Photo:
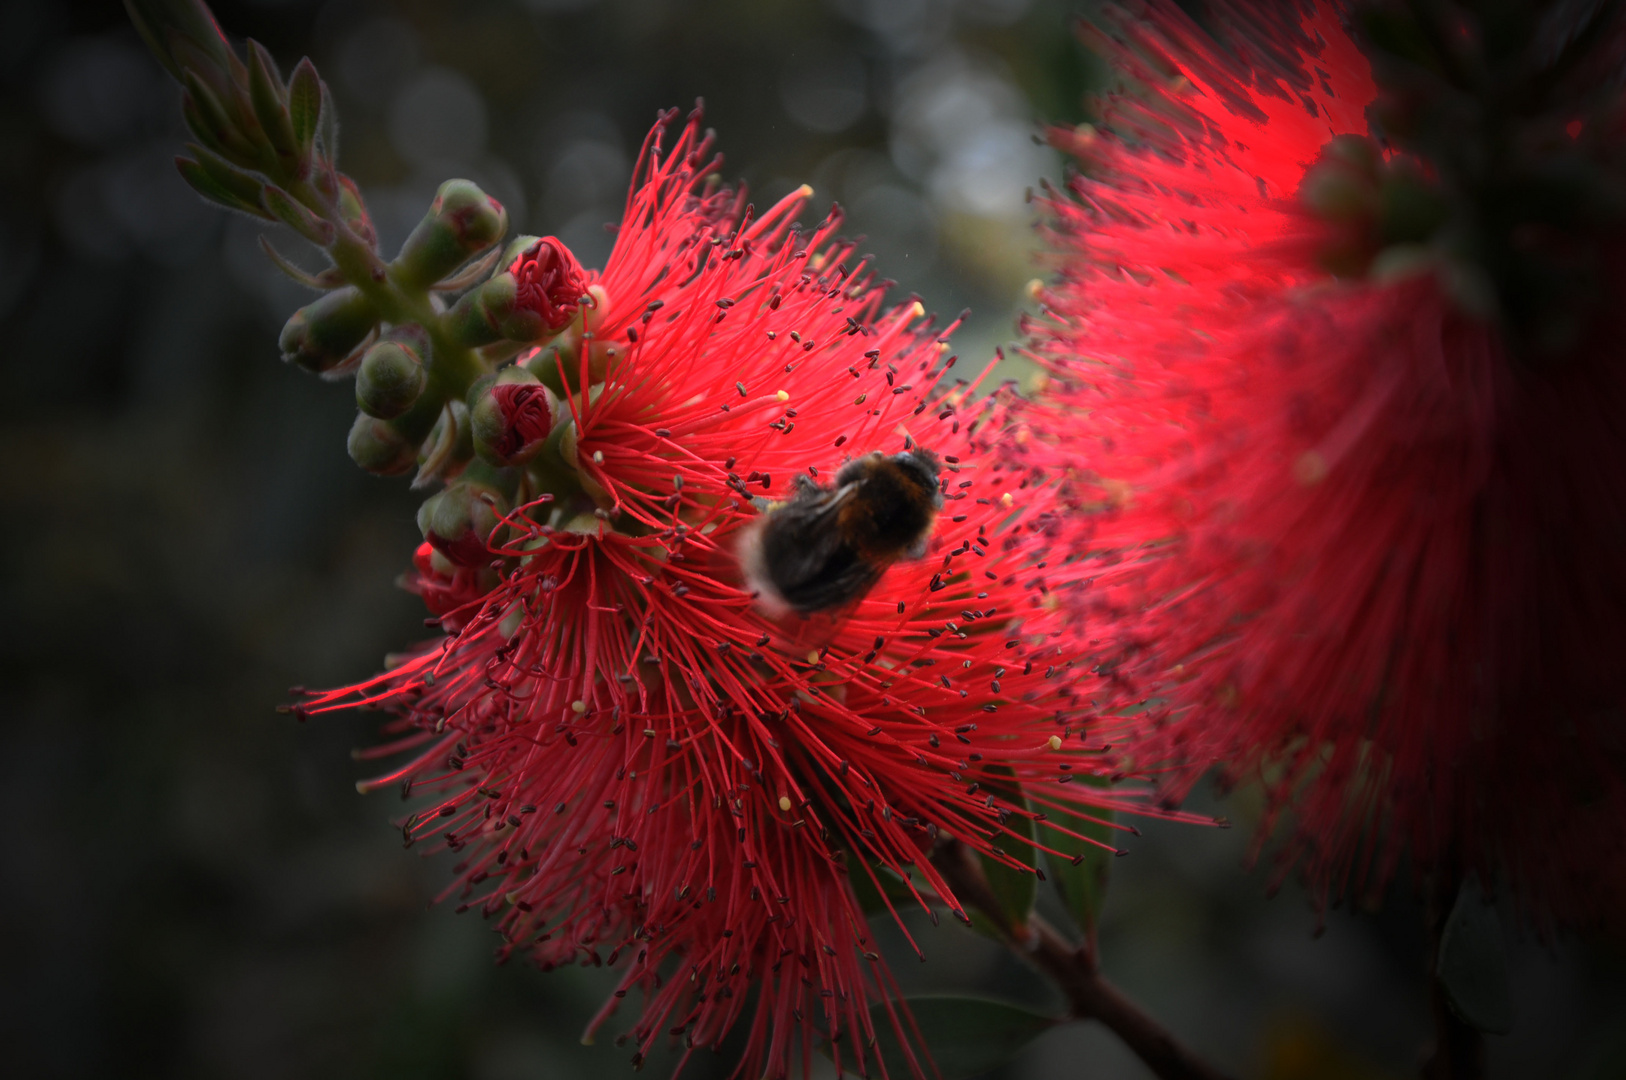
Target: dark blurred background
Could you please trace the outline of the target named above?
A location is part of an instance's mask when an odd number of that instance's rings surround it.
[[[112,3],[0,2],[0,629],[5,685],[0,755],[0,1063],[15,1077],[359,1077],[548,1080],[621,1075],[630,1051],[578,1045],[581,1028],[609,988],[603,971],[494,968],[484,925],[426,905],[449,868],[401,850],[388,796],[358,797],[348,751],[372,739],[369,717],[325,718],[303,725],[272,711],[291,684],[333,685],[370,674],[385,653],[423,634],[418,602],[392,585],[418,538],[406,483],[367,478],[345,456],[351,394],[277,363],[276,331],[305,295],[270,269],[255,246],[263,227],[204,206],[177,177],[178,95]],[[1062,165],[1031,138],[1040,121],[1077,123],[1102,66],[1074,43],[1069,0],[324,0],[236,0],[216,5],[227,29],[264,41],[287,69],[308,53],[335,89],[344,123],[340,163],[363,185],[387,249],[404,237],[443,178],[469,175],[502,199],[517,229],[560,235],[592,266],[606,253],[639,141],[659,108],[705,99],[733,178],[771,199],[808,180],[820,205],[837,199],[887,275],[943,313],[974,308],[956,351],[982,357],[1007,338],[1035,264],[1025,189]],[[1227,832],[1154,826],[1119,863],[1102,938],[1108,971],[1179,1034],[1241,1077],[1373,1079],[1413,1075],[1428,1025],[1416,904],[1402,881],[1380,915],[1332,912],[1324,936],[1303,894],[1291,887],[1267,901],[1263,874],[1242,872],[1252,808],[1244,794],[1222,809],[1244,826]],[[1625,1076],[1626,982],[1619,943],[1574,938],[1546,945],[1508,930],[1518,1020],[1511,1036],[1490,1040],[1494,1077]],[[921,932],[932,963],[898,966],[910,988],[975,989],[1045,1004],[1045,988],[1000,950],[950,926]],[[1102,1030],[1075,1026],[1047,1034],[999,1077],[1140,1080],[1149,1075]],[[686,1076],[724,1075],[709,1057]]]

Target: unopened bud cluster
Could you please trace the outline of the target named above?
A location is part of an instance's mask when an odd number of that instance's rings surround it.
[[[347,446],[357,465],[382,476],[418,471],[415,486],[447,485],[422,506],[419,525],[436,553],[456,566],[477,567],[489,562],[488,540],[517,497],[549,492],[563,499],[582,494],[571,467],[559,454],[560,399],[566,379],[561,359],[574,356],[596,301],[574,256],[557,239],[522,236],[499,249],[508,221],[502,205],[468,180],[444,183],[427,213],[377,283],[340,286],[295,313],[283,329],[283,359],[329,378],[354,373],[358,412]],[[449,304],[439,298],[448,293],[462,293]]]
[[[284,81],[267,49],[250,41],[246,61],[234,52],[201,3],[131,7],[137,27],[183,89],[183,115],[197,141],[177,164],[185,180],[204,197],[229,209],[281,224],[325,250],[331,265],[315,275],[299,269],[261,240],[279,270],[323,295],[294,313],[279,335],[283,360],[330,380],[354,376],[358,414],[348,436],[348,452],[361,467],[380,476],[416,472],[414,487],[445,486],[422,506],[418,521],[440,566],[420,565],[418,588],[463,594],[465,584],[455,569],[488,566],[491,534],[509,508],[548,494],[565,514],[591,510],[587,488],[568,459],[559,398],[583,369],[575,352],[591,331],[594,311],[606,298],[557,239],[520,236],[501,248],[509,223],[504,207],[470,180],[448,180],[392,261],[383,259],[360,190],[336,168],[338,126],[331,93],[307,58]],[[600,379],[610,350],[593,342],[585,370]]]

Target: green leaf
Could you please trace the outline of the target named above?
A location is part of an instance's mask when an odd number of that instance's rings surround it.
[[[1071,918],[1087,939],[1093,941],[1108,884],[1111,863],[1115,855],[1116,830],[1111,828],[1112,812],[1108,810],[1093,810],[1093,817],[1085,817],[1065,810],[1047,808],[1049,822],[1060,828],[1047,830],[1045,839],[1048,846],[1064,853],[1063,858],[1046,851],[1045,860]],[[1108,845],[1106,850],[1060,831],[1065,829]],[[1103,778],[1080,775],[1077,782],[1108,787]]]
[[[263,181],[260,177],[231,163],[198,144],[188,143],[186,147],[193,155],[199,165],[217,182],[232,192],[238,199],[255,206],[260,206],[260,191]]]
[[[1441,935],[1436,974],[1452,1009],[1464,1022],[1484,1032],[1503,1035],[1511,1029],[1513,1019],[1507,967],[1499,920],[1494,908],[1486,903],[1478,888],[1470,883],[1463,883]]]
[[[237,160],[251,160],[253,148],[241,134],[218,96],[193,70],[187,69],[182,72],[182,81],[186,91],[183,97],[183,117],[198,140],[213,149]]]
[[[870,866],[880,884],[878,888],[858,856],[848,854],[849,877],[853,890],[863,912],[868,916],[889,912],[886,899],[891,898],[893,908],[898,908],[903,901],[913,906],[919,904],[894,872],[883,866]]]
[[[301,59],[290,78],[288,90],[288,105],[294,136],[302,152],[309,152],[315,140],[323,111],[323,87],[314,65],[308,57]]]
[[[317,80],[320,90],[320,105],[318,127],[318,135],[322,144],[323,156],[331,163],[337,164],[339,148],[339,128],[336,105],[330,90],[326,83],[318,75]]]
[[[199,162],[183,157],[178,157],[174,160],[181,175],[192,188],[205,198],[228,209],[242,212],[266,220],[275,220],[256,199],[252,201],[241,195],[230,185],[223,182],[214,173]],[[195,152],[202,150],[194,147]],[[255,189],[259,186],[256,180]]]
[[[293,281],[308,288],[324,291],[335,289],[345,285],[345,280],[337,267],[331,266],[317,274],[312,274],[301,269],[289,261],[276,250],[267,237],[262,234],[259,238],[261,249],[278,269]]]
[[[931,995],[907,998],[891,1005],[895,1009],[904,1004],[913,1017],[914,1029],[903,1015],[898,1017],[915,1050],[916,1067],[925,1077],[934,1075],[927,1053],[943,1080],[962,1080],[1003,1066],[1034,1039],[1061,1021],[1002,1001],[961,996]],[[864,1049],[869,1076],[881,1075],[873,1059],[878,1054],[889,1076],[901,1080],[916,1074],[898,1037],[886,1002],[873,1004],[870,1014],[876,1037],[875,1047]],[[856,1052],[844,1042],[840,1052],[843,1068],[857,1068]],[[828,1042],[823,1049],[827,1056],[833,1056]],[[916,1028],[921,1039],[913,1039]]]
[[[1023,871],[987,855],[981,855],[982,868],[1009,926],[1025,926],[1032,912],[1037,890],[1036,858],[1037,850],[1034,845],[1034,820],[1023,813],[1011,812],[1004,825],[1017,836],[1002,834],[993,840],[994,845],[1028,868]],[[997,796],[1015,812],[1029,808],[1013,773],[1009,766],[989,765],[982,768],[981,775],[992,783],[987,784],[990,793]],[[1008,936],[971,911],[973,928],[1000,939]]]
[[[206,58],[220,71],[231,71],[232,58],[223,36],[206,4],[198,0],[124,0],[125,9],[136,29],[156,57],[177,81],[182,81],[185,62],[176,52],[181,51]]]
[[[249,61],[248,67],[250,99],[255,115],[271,147],[279,157],[292,162],[297,160],[299,149],[292,124],[287,97],[273,58],[260,42],[250,39],[248,43]]]
[[[262,188],[261,199],[267,209],[278,219],[287,224],[313,243],[324,247],[334,242],[335,230],[331,223],[318,217],[277,185],[267,183]]]

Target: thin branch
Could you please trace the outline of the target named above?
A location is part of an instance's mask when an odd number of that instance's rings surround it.
[[[1095,956],[1084,946],[1071,943],[1036,913],[1023,925],[1011,926],[970,850],[957,842],[940,849],[932,858],[959,899],[982,912],[1003,931],[1013,951],[1051,978],[1067,997],[1073,1019],[1099,1021],[1120,1038],[1161,1080],[1226,1080],[1225,1075],[1209,1065],[1107,981],[1099,971]]]

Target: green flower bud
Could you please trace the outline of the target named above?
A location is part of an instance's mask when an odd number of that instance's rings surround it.
[[[376,327],[379,317],[371,303],[355,288],[347,287],[333,291],[295,312],[283,328],[279,340],[283,359],[313,372],[325,372],[340,366]]]
[[[426,372],[418,353],[400,341],[385,341],[371,347],[363,358],[357,374],[356,395],[358,405],[365,414],[381,419],[391,419],[403,414],[417,401],[427,382]]]
[[[1307,172],[1301,184],[1300,197],[1308,208],[1324,221],[1349,223],[1370,222],[1379,210],[1379,185],[1378,170],[1381,163],[1376,147],[1370,140],[1353,136],[1339,136],[1329,141],[1322,149],[1320,158]]]
[[[530,461],[543,447],[558,418],[560,407],[556,396],[524,367],[516,365],[503,369],[493,385],[486,389],[477,400],[470,414],[475,452],[484,460],[496,466],[522,465]]]
[[[423,537],[450,561],[460,566],[477,567],[487,565],[491,559],[488,543],[507,507],[506,501],[496,488],[467,479],[460,479],[424,502],[418,512],[417,521]]]
[[[513,273],[507,271],[495,275],[479,289],[479,301],[488,321],[501,337],[520,342],[534,342],[550,336],[553,332],[538,313],[519,304],[519,282]]]
[[[360,412],[350,431],[347,446],[350,456],[362,468],[377,475],[399,475],[411,469],[417,459],[417,448],[386,421]]]
[[[1381,189],[1381,230],[1384,243],[1427,242],[1446,221],[1450,214],[1450,207],[1436,186],[1432,184],[1410,162],[1400,162],[1388,170]]]
[[[468,180],[450,180],[442,185],[429,212],[408,238],[392,266],[393,275],[400,284],[409,287],[425,288],[440,280],[474,254],[496,243],[507,230],[506,209]]]

